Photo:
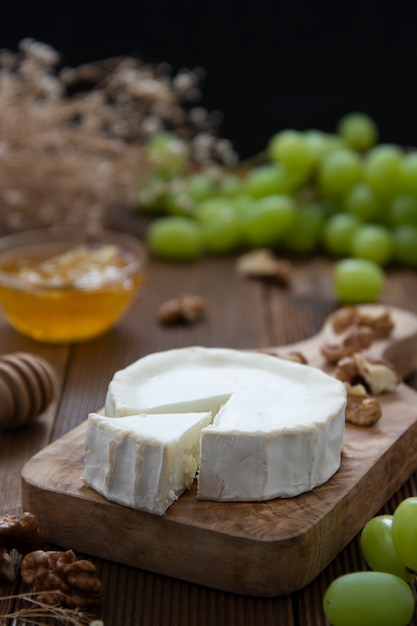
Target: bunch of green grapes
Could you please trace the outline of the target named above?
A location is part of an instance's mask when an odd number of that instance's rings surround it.
[[[155,216],[146,235],[150,248],[155,255],[168,260],[192,261],[204,253],[224,255],[247,249],[270,247],[282,256],[304,256],[324,253],[338,261],[342,259],[356,260],[345,277],[345,265],[337,266],[336,293],[343,302],[357,302],[359,297],[351,287],[353,272],[362,276],[361,299],[372,301],[380,294],[385,268],[392,264],[417,268],[417,152],[408,152],[393,144],[378,144],[378,130],[374,121],[364,113],[351,113],[341,119],[333,134],[317,130],[297,131],[288,128],[273,135],[266,146],[262,163],[254,159],[252,165],[242,164],[234,172],[220,167],[209,167],[195,172],[179,139],[168,134],[153,138],[146,149],[154,171],[139,191],[139,210]]]
[[[323,607],[326,616],[332,626],[407,626],[413,617],[415,610],[415,595],[412,586],[417,577],[417,497],[411,497],[402,501],[392,515],[380,515],[373,518],[364,526],[360,538],[361,549],[370,571],[355,572],[341,576],[333,581],[324,594]]]

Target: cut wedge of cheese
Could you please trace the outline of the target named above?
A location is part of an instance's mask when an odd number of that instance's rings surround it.
[[[141,450],[150,445],[150,435],[144,428],[145,424],[153,424],[156,433],[163,432],[170,414],[173,423],[178,421],[179,429],[160,441],[160,445],[180,451],[187,433],[181,431],[185,415],[209,412],[212,416],[208,422],[200,425],[200,446],[195,463],[199,465],[197,498],[219,501],[256,501],[295,496],[326,482],[340,466],[345,421],[346,391],[343,383],[315,368],[265,354],[218,348],[188,347],[148,355],[115,374],[108,388],[105,407],[106,417],[90,417],[87,432],[88,455],[83,479],[110,500],[156,513],[162,513],[161,495],[150,491],[146,507],[133,491],[146,484],[141,472],[145,472]],[[128,491],[110,482],[93,480],[93,473],[118,473],[117,466],[120,462],[122,474],[131,473]],[[145,469],[151,474],[178,473],[178,459],[172,459],[162,467],[162,458],[154,456]],[[130,462],[119,443],[117,426],[120,420],[128,426],[124,430],[125,446],[130,447]],[[96,431],[98,427],[106,432],[103,441]]]
[[[85,468],[82,479],[99,493],[114,502],[134,508],[162,515],[166,510],[193,482],[197,471],[200,453],[200,431],[212,421],[212,414],[207,413],[159,414],[156,420],[154,415],[140,414],[118,418],[111,418],[93,413],[89,414],[85,446]]]

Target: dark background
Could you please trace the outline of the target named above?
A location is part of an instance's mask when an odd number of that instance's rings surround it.
[[[175,68],[201,66],[207,71],[201,104],[210,110],[221,110],[224,116],[220,133],[231,140],[242,157],[250,156],[263,149],[268,137],[281,128],[319,128],[332,132],[338,119],[346,112],[356,110],[365,111],[374,117],[380,129],[381,141],[417,145],[417,2],[327,0],[255,1],[219,0],[145,0],[133,2],[115,0],[112,5],[89,2],[16,4],[3,10],[0,26],[0,47],[16,49],[20,39],[29,36],[52,45],[61,52],[64,64],[73,65],[120,55],[136,55],[148,62],[166,61]]]

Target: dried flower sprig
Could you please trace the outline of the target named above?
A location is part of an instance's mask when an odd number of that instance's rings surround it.
[[[132,57],[114,58],[73,68],[60,68],[60,54],[50,46],[29,38],[21,42],[18,51],[0,50],[0,216],[0,227],[5,231],[57,223],[84,226],[91,230],[102,225],[109,207],[135,204],[139,177],[147,174],[142,151],[143,142],[150,136],[163,130],[172,131],[188,142],[192,159],[197,163],[215,162],[229,164],[237,161],[231,143],[218,137],[217,130],[221,118],[218,112],[211,113],[196,104],[201,96],[200,85],[205,73],[199,69],[183,69],[174,75],[166,64],[152,66]]]
[[[29,603],[29,606],[24,606],[12,612],[6,613],[0,613],[0,624],[6,624],[6,620],[14,618],[35,625],[44,626],[45,621],[37,621],[52,618],[61,624],[68,626],[89,626],[93,624],[97,625],[101,622],[92,615],[78,609],[62,607],[57,605],[52,606],[42,602],[42,592],[38,592],[36,595],[32,593],[26,593],[4,596],[0,600],[3,601],[17,601]]]

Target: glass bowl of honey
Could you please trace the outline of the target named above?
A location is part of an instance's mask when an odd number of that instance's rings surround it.
[[[145,245],[137,237],[121,232],[105,230],[92,234],[65,227],[19,232],[0,238],[0,307],[9,323],[21,333],[38,341],[50,343],[61,343],[85,341],[101,335],[114,326],[132,303],[146,278],[147,252]]]

